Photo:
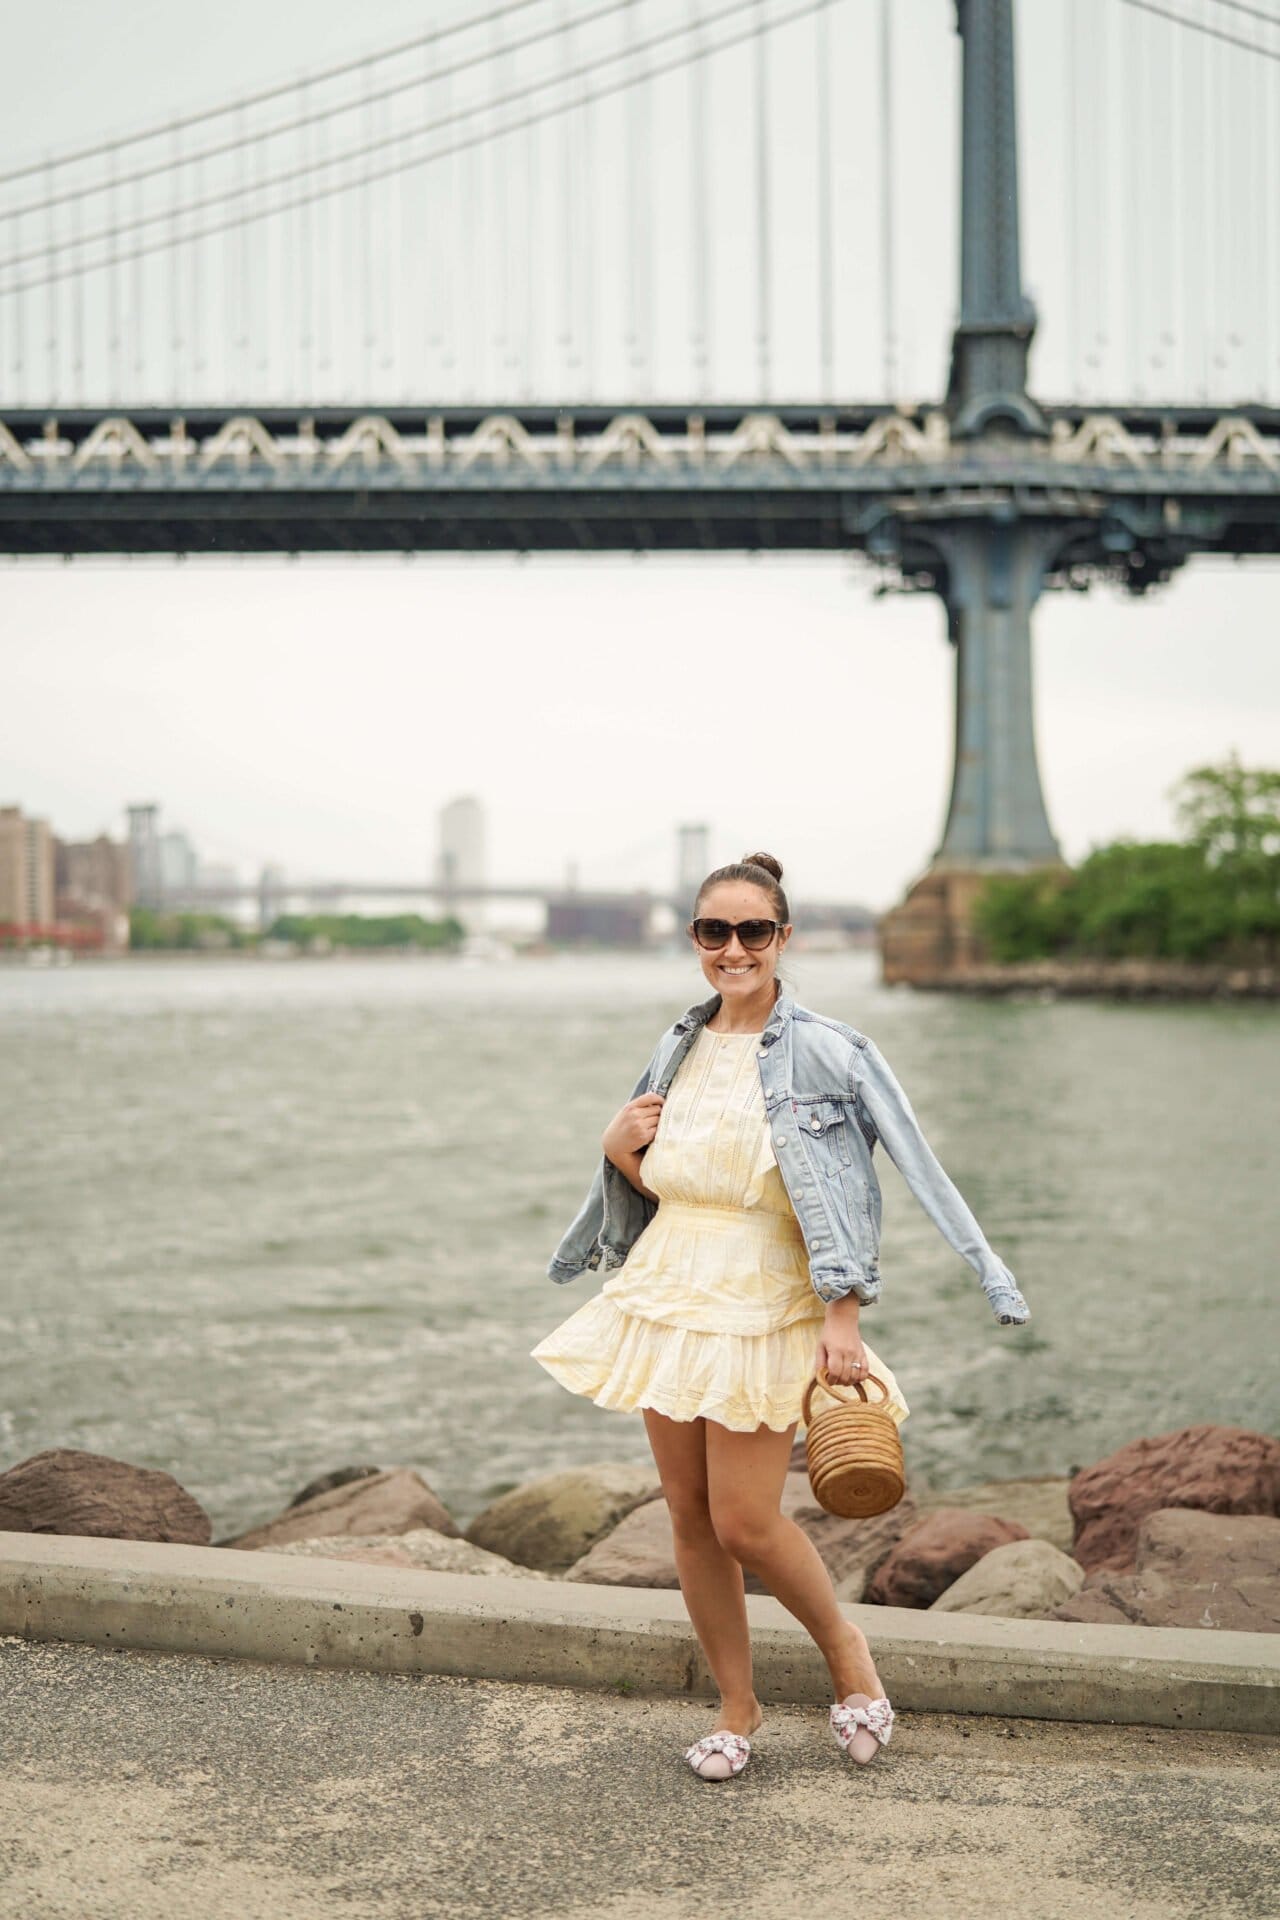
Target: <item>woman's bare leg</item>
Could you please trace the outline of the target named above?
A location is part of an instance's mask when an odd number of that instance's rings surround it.
[[[753,1690],[752,1661],[741,1563],[717,1539],[708,1505],[706,1420],[675,1421],[651,1409],[643,1409],[646,1428],[671,1515],[677,1571],[687,1610],[720,1692],[722,1708],[714,1729],[750,1735],[762,1724],[762,1712]]]
[[[827,1662],[837,1702],[856,1692],[875,1697],[883,1692],[864,1633],[842,1615],[825,1563],[803,1530],[779,1510],[796,1424],[781,1433],[760,1425],[754,1433],[734,1432],[708,1419],[706,1446],[709,1509],[717,1538],[742,1566],[749,1568],[808,1630]]]

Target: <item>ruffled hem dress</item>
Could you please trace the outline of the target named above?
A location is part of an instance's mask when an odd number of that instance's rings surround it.
[[[707,1417],[733,1430],[754,1431],[761,1423],[781,1432],[800,1419],[803,1390],[812,1375],[825,1309],[811,1283],[807,1248],[773,1150],[755,1056],[758,1033],[716,1033],[703,1026],[673,1079],[642,1166],[645,1184],[659,1197],[658,1210],[599,1292],[540,1341],[530,1353],[562,1385],[613,1411],[652,1408],[678,1421]],[[870,1368],[888,1389],[887,1409],[900,1426],[909,1410],[894,1376],[863,1339]],[[811,1407],[818,1412],[830,1398],[817,1387]]]

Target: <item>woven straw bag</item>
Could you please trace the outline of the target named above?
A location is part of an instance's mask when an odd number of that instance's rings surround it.
[[[830,1380],[824,1367],[818,1367],[805,1388],[801,1413],[806,1427],[806,1461],[811,1488],[820,1506],[839,1517],[865,1517],[889,1510],[902,1499],[905,1488],[904,1457],[898,1425],[886,1409],[889,1393],[885,1383],[871,1373],[865,1377],[881,1388],[882,1400],[869,1403],[863,1382],[852,1383],[858,1398],[850,1402],[845,1396],[851,1390]],[[810,1422],[811,1398],[818,1384],[840,1404],[820,1410]]]

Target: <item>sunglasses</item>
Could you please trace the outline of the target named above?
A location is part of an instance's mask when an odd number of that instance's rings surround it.
[[[775,935],[786,923],[768,919],[750,919],[736,924],[720,919],[700,917],[692,921],[687,929],[701,948],[708,950],[719,950],[726,945],[732,933],[736,931],[743,947],[756,952],[768,946]]]

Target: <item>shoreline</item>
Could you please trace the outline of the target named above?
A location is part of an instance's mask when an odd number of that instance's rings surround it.
[[[1280,1001],[1280,966],[1241,967],[1218,963],[1197,963],[1148,959],[1056,960],[992,963],[948,969],[898,982],[919,990],[1001,997],[1021,994],[1045,999],[1096,998],[1121,1001],[1196,1002]]]

